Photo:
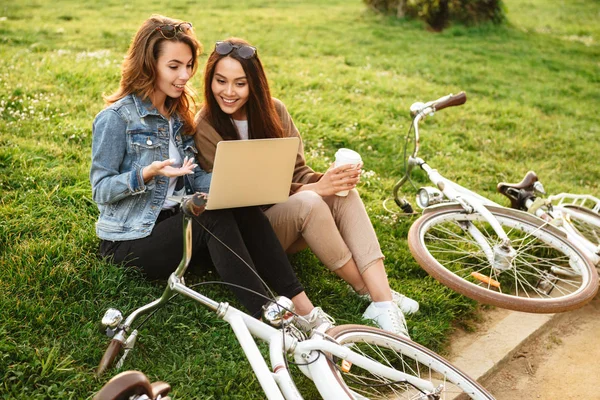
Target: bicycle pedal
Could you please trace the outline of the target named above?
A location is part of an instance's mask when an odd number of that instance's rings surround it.
[[[345,373],[348,373],[350,370],[352,366],[352,363],[346,360],[342,360],[341,366],[341,370]]]
[[[484,283],[489,286],[496,287],[494,288],[500,289],[501,283],[489,277],[477,272],[471,272],[471,276],[482,283]]]

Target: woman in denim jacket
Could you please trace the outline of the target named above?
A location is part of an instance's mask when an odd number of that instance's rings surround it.
[[[193,101],[186,85],[196,70],[200,44],[195,37],[191,23],[154,15],[143,23],[134,38],[123,64],[120,88],[106,99],[108,106],[97,115],[93,124],[92,163],[90,174],[93,197],[100,211],[95,231],[101,240],[100,253],[115,262],[138,267],[151,279],[166,278],[173,272],[182,256],[182,218],[176,203],[169,200],[168,196],[208,191],[211,177],[194,163],[197,151],[194,144]],[[310,302],[298,280],[266,217],[257,206],[227,210],[206,211],[197,218],[205,228],[193,230],[193,264],[208,253],[217,271],[225,282],[245,287],[264,295],[268,294],[251,267],[279,294],[291,298],[299,315],[304,315],[307,330],[328,316]],[[239,300],[253,315],[258,316],[266,300],[246,290],[233,288]]]

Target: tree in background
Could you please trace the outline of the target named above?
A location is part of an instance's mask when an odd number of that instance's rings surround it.
[[[451,22],[458,22],[467,25],[475,25],[488,22],[499,24],[505,20],[504,9],[502,0],[363,0],[368,6],[377,11],[387,14],[395,15],[399,18],[416,18],[421,19],[427,23],[430,28],[436,31],[440,31],[449,26]]]

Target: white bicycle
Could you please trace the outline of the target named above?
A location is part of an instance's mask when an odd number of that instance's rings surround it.
[[[423,187],[418,190],[417,203],[423,210],[423,215],[414,222],[408,234],[408,242],[411,253],[422,268],[441,283],[462,294],[478,301],[509,309],[538,313],[550,313],[568,311],[582,306],[592,299],[598,291],[598,275],[590,258],[592,254],[571,240],[564,231],[529,213],[504,207],[459,185],[443,176],[418,156],[419,146],[419,124],[424,117],[447,107],[461,105],[466,102],[466,94],[462,92],[456,95],[449,95],[427,103],[416,103],[411,106],[411,112],[415,116],[407,137],[407,147],[410,140],[414,140],[414,150],[407,160],[405,174],[396,184],[393,190],[395,202],[407,212],[413,212],[407,200],[400,198],[398,192],[401,186],[410,179],[412,170],[416,166],[424,170],[435,187]]]
[[[168,285],[161,298],[135,310],[123,321],[122,313],[114,309],[108,309],[102,321],[112,339],[97,369],[97,374],[101,375],[109,369],[122,351],[122,356],[115,366],[121,368],[127,355],[134,347],[139,331],[131,328],[138,317],[156,310],[175,294],[183,295],[214,311],[216,315],[229,323],[247,358],[265,394],[268,399],[301,399],[301,395],[293,381],[287,365],[294,362],[302,372],[312,380],[323,399],[417,399],[426,400],[449,399],[465,394],[472,399],[494,399],[491,395],[477,383],[437,354],[410,340],[375,328],[359,325],[345,325],[333,327],[328,322],[315,329],[309,337],[294,325],[295,317],[289,300],[281,297],[264,307],[263,322],[225,303],[218,303],[186,286],[182,278],[191,258],[191,233],[193,217],[203,210],[204,205],[202,197],[195,195],[183,199],[182,204],[184,223],[184,256],[178,267],[168,280]],[[255,338],[268,343],[270,367],[262,356],[255,342]],[[136,397],[145,389],[140,387]],[[125,390],[133,390],[130,383]]]

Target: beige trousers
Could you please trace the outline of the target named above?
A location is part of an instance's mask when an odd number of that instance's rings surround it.
[[[312,191],[303,191],[293,194],[286,202],[274,205],[265,212],[280,242],[287,253],[293,253],[299,251],[308,246],[326,267],[333,271],[345,265],[353,257],[361,275],[375,262],[384,258],[378,240],[363,203],[356,189],[352,189],[346,197],[342,197],[334,195],[323,197]]]

